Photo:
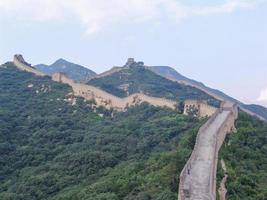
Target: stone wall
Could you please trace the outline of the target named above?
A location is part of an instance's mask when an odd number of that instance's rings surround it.
[[[200,117],[209,117],[213,115],[216,111],[218,109],[214,107],[209,105],[204,101],[198,100],[186,100],[184,103],[184,114],[187,115],[188,115],[190,110],[192,109],[196,109],[197,111],[196,115]]]
[[[230,111],[226,119],[222,124],[216,134],[216,142],[214,145],[216,150],[214,151],[214,155],[212,163],[213,163],[212,170],[209,183],[209,189],[208,194],[210,198],[208,199],[215,200],[216,198],[216,176],[218,157],[218,153],[222,144],[223,144],[225,138],[227,133],[234,132],[235,130],[234,124],[238,114],[237,106],[233,105],[232,107],[223,107],[217,110],[210,118],[199,130],[196,139],[195,145],[191,155],[183,169],[180,175],[180,180],[178,194],[178,200],[189,200],[190,198],[190,190],[189,183],[185,182],[188,171],[190,171],[194,160],[197,159],[196,154],[198,150],[198,142],[201,134],[203,134],[208,127],[213,123],[217,116],[218,115],[223,111],[229,110]]]
[[[115,67],[111,67],[113,68],[109,70],[97,75],[93,77],[92,78],[92,79],[101,78],[111,75],[114,73],[118,72],[124,69],[125,69],[125,67],[113,66]]]
[[[178,200],[186,200],[189,195],[190,191],[190,187],[189,189],[186,185],[185,179],[187,175],[187,173],[191,168],[192,163],[195,158],[196,160],[196,153],[198,145],[198,138],[199,138],[201,133],[205,131],[202,130],[207,129],[207,128],[215,119],[218,114],[219,114],[220,110],[218,109],[209,119],[199,130],[196,138],[194,148],[191,154],[180,175],[179,189],[178,192]]]
[[[154,106],[167,107],[174,109],[176,104],[176,102],[167,99],[148,96],[144,94],[140,93],[133,94],[129,96],[124,98],[120,98],[106,92],[96,87],[89,85],[78,83],[70,79],[63,74],[59,73],[57,73],[52,75],[52,80],[60,82],[65,83],[71,86],[73,90],[75,96],[80,96],[88,100],[95,100],[98,106],[104,106],[109,109],[109,108],[113,108],[117,110],[122,111],[126,108],[130,106],[139,104],[143,102],[147,102]]]
[[[61,73],[56,73],[52,75],[52,80],[70,85],[71,86],[75,96],[79,96],[84,98],[88,100],[93,100],[96,102],[96,106],[103,106],[108,109],[112,108],[119,111],[124,111],[128,107],[134,105],[140,104],[146,102],[152,105],[162,107],[167,107],[175,110],[176,102],[163,98],[159,98],[148,96],[144,94],[140,93],[133,94],[129,96],[124,98],[120,98],[106,92],[96,87],[89,85],[78,83]],[[46,74],[37,70],[24,61],[23,57],[20,55],[14,55],[14,64],[20,69],[24,71],[30,72],[38,76],[46,76]]]
[[[221,147],[224,142],[227,133],[232,133],[236,132],[235,123],[235,122],[238,117],[238,111],[237,106],[234,106],[230,108],[222,108],[225,110],[230,110],[231,112],[228,117],[226,121],[224,121],[224,122],[217,134],[216,146],[215,159],[213,165],[213,169],[211,181],[211,186],[210,190],[214,200],[216,199],[216,179],[217,169],[218,157],[219,151]]]
[[[25,62],[22,56],[22,55],[17,54],[16,56],[15,54],[13,61],[16,66],[20,69],[24,71],[30,72],[38,76],[46,76],[46,74],[29,65],[29,64]]]

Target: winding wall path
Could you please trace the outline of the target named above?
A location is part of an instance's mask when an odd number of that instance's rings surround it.
[[[198,131],[195,147],[180,176],[179,192],[178,199],[183,200],[216,200],[216,181],[217,161],[218,152],[224,140],[226,133],[231,132],[234,128],[234,123],[237,116],[237,108],[230,102],[226,102],[222,108],[217,110],[211,117]],[[97,106],[102,105],[109,108],[113,107],[118,110],[123,110],[128,106],[143,102],[147,102],[155,106],[158,106],[174,108],[177,102],[161,98],[150,97],[143,94],[134,94],[124,98],[119,98],[108,93],[93,86],[77,83],[61,74],[55,74],[51,77],[55,81],[61,82],[71,85],[75,95],[83,97],[89,100],[96,99]],[[45,76],[47,75],[37,70],[26,63],[21,55],[14,55],[14,63],[18,68],[35,74],[39,76]]]
[[[75,81],[67,77],[61,73],[56,73],[52,75],[52,80],[70,85],[71,86],[75,96],[79,96],[84,98],[88,100],[94,100],[97,106],[103,106],[108,109],[112,108],[119,111],[123,111],[130,106],[139,104],[143,102],[146,102],[152,105],[160,107],[167,107],[175,110],[176,105],[176,101],[169,100],[169,99],[153,97],[140,93],[136,93],[124,98],[120,98],[91,85],[84,84],[75,82]],[[16,66],[21,70],[30,72],[38,76],[50,76],[29,65],[23,58],[22,55],[15,55],[13,61]]]
[[[221,146],[225,138],[226,134],[235,130],[234,123],[237,117],[237,108],[233,104],[227,103],[221,108],[200,128],[198,132],[194,149],[182,172],[180,176],[179,192],[178,197],[179,200],[216,200],[216,176],[218,157],[218,153]],[[232,105],[229,107],[227,106]]]

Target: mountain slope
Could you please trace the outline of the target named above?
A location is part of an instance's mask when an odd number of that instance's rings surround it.
[[[125,67],[120,70],[108,75],[90,80],[88,84],[96,86],[108,92],[120,97],[124,97],[130,95],[134,93],[141,92],[147,95],[157,97],[162,97],[179,101],[182,101],[186,99],[196,99],[207,100],[211,105],[219,106],[220,102],[216,100],[212,97],[208,95],[204,92],[200,90],[190,86],[186,86],[169,80],[152,72],[145,67],[141,65],[136,64],[130,67]]]
[[[164,77],[182,82],[184,82],[187,84],[194,85],[198,87],[198,88],[202,88],[208,92],[213,94],[217,96],[220,98],[236,103],[242,108],[244,108],[255,113],[261,117],[267,120],[267,108],[264,107],[259,105],[247,105],[229,96],[218,90],[210,88],[206,86],[202,83],[188,78],[182,75],[172,68],[168,66],[152,66],[148,68],[158,74]]]
[[[243,107],[251,111],[256,113],[261,116],[267,120],[267,108],[263,106],[252,104],[250,104],[246,105],[248,104],[243,104]]]
[[[50,75],[55,74],[53,73],[61,72],[65,74],[72,79],[81,82],[86,82],[96,75],[96,73],[91,70],[80,65],[75,64],[67,61],[63,59],[60,59],[51,65],[47,65],[41,64],[35,65],[36,68]]]
[[[52,81],[49,77],[39,77],[17,69],[11,62],[0,68],[0,179],[0,199],[60,200],[65,199],[78,200],[82,199],[95,200],[106,199],[110,200],[129,199],[165,199],[172,200],[177,199],[178,180],[177,176],[181,171],[193,148],[196,132],[203,121],[178,114],[175,110],[155,107],[145,104],[130,108],[126,112],[118,113],[113,113],[112,118],[110,111],[100,108],[96,110],[91,108],[91,102],[86,102],[80,98],[74,98],[71,93],[71,88],[66,85]]]
[[[152,66],[148,68],[150,69],[154,72],[164,77],[179,81],[187,83],[198,86],[198,87],[203,88],[221,97],[230,101],[237,102],[238,102],[237,100],[229,96],[218,90],[207,87],[202,83],[186,77],[182,75],[172,68],[168,66]]]

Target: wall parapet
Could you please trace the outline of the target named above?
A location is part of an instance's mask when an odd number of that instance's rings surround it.
[[[215,149],[212,163],[212,171],[209,177],[210,177],[209,182],[209,191],[206,195],[206,199],[215,200],[216,198],[216,176],[218,157],[218,153],[220,148],[224,141],[226,134],[234,130],[234,123],[237,117],[237,107],[233,105],[230,109],[230,107],[223,107],[219,108],[199,130],[196,138],[194,148],[191,154],[180,175],[180,179],[178,193],[178,200],[189,200],[192,192],[192,187],[191,189],[190,184],[186,178],[186,177],[190,176],[189,174],[195,159],[197,159],[197,153],[199,145],[199,138],[200,138],[202,134],[204,134],[206,129],[212,124],[219,114],[223,112],[224,111],[230,111],[226,118],[221,125],[216,133],[215,138],[215,144],[211,144],[214,148]]]
[[[178,195],[178,200],[184,200],[189,197],[190,189],[189,187],[185,186],[185,178],[187,175],[188,171],[190,171],[192,163],[192,161],[196,158],[196,154],[199,138],[202,132],[214,121],[216,117],[221,111],[221,109],[218,109],[209,119],[205,124],[201,126],[198,132],[195,140],[195,144],[192,152],[180,175],[180,179]]]

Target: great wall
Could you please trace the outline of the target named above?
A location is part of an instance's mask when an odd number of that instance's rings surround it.
[[[97,106],[103,106],[108,109],[112,108],[119,111],[124,111],[127,107],[145,102],[155,106],[172,108],[173,110],[175,107],[177,102],[163,98],[159,98],[148,96],[142,93],[136,93],[128,96],[124,98],[119,98],[96,87],[89,85],[77,82],[69,78],[61,73],[56,73],[52,75],[52,80],[70,85],[72,88],[74,95],[82,97],[88,100],[94,100]],[[38,76],[49,76],[44,73],[36,69],[29,64],[23,59],[22,55],[14,55],[14,64],[21,70],[30,72]],[[214,107],[208,105],[204,102],[197,101],[191,100],[187,100],[185,106],[189,105],[199,108],[199,117],[211,116],[216,110]],[[129,67],[135,60],[129,59],[124,67]],[[105,74],[104,72],[105,76],[110,73]],[[102,78],[102,75],[98,76]]]
[[[18,67],[20,69],[24,71],[27,71],[32,73],[38,76],[46,76],[46,74],[38,70],[30,65],[30,64],[25,61],[22,55],[15,55],[13,61],[14,65]]]
[[[234,123],[237,117],[237,107],[230,102],[224,102],[220,109],[211,108],[206,106],[204,102],[192,101],[185,102],[185,105],[192,106],[199,108],[199,115],[206,116],[211,116],[207,122],[199,129],[193,151],[182,172],[181,171],[178,198],[180,200],[216,200],[216,175],[219,150],[225,138],[226,134],[235,130]],[[165,99],[152,97],[140,93],[131,95],[125,98],[119,98],[93,86],[78,83],[72,80],[60,73],[52,74],[52,80],[64,83],[71,86],[75,95],[83,97],[86,99],[90,100],[94,99],[99,106],[102,105],[108,108],[112,107],[118,110],[123,111],[128,106],[134,105],[143,102],[147,102],[155,106],[165,106],[171,108],[175,108],[177,102]],[[19,69],[33,73],[38,76],[45,76],[47,75],[37,70],[26,63],[21,55],[14,55],[14,63]]]
[[[206,101],[198,100],[185,100],[184,103],[184,113],[185,115],[192,114],[189,112],[193,111],[196,111],[195,115],[201,117],[207,117],[212,116],[216,111],[218,109],[212,106],[208,105]]]
[[[184,80],[178,80],[171,78],[163,76],[166,78],[175,82],[177,82],[181,84],[193,87],[198,89],[202,91],[216,99],[222,102],[226,102],[232,104],[236,103],[228,100],[222,96],[216,94],[210,91],[206,88],[189,82]],[[238,109],[239,107],[242,111],[263,121],[266,121],[266,119],[259,115],[247,109],[243,106],[242,105],[238,105]]]
[[[235,130],[234,124],[238,114],[237,107],[233,105],[229,107],[225,104],[213,114],[207,122],[199,129],[193,151],[190,157],[182,171],[180,177],[178,200],[216,200],[216,177],[218,157],[218,153],[227,133],[234,132]]]
[[[142,65],[147,69],[163,77],[172,81],[177,82],[184,85],[193,87],[198,89],[202,91],[216,99],[222,102],[228,102],[232,104],[235,103],[235,102],[227,100],[225,97],[218,95],[213,92],[209,90],[205,87],[201,86],[198,85],[185,80],[177,80],[173,78],[167,77],[169,76],[164,76],[152,70],[151,67],[145,66],[143,62],[138,62]],[[124,66],[120,67],[118,66],[114,67],[111,69],[92,78],[92,79],[97,78],[108,76],[112,74],[120,71],[126,68],[129,68],[131,64],[132,64],[136,63],[133,58],[129,58],[127,62]],[[266,119],[259,115],[245,108],[243,105],[239,104],[238,107],[244,112],[252,116],[254,116],[263,121],[267,121]]]
[[[88,100],[94,100],[97,106],[103,106],[108,109],[112,108],[116,110],[121,111],[125,110],[127,107],[145,102],[155,106],[166,107],[174,109],[176,105],[176,102],[168,99],[152,97],[144,94],[140,93],[133,94],[124,98],[120,98],[106,92],[96,87],[89,85],[75,82],[75,81],[67,77],[61,73],[56,73],[52,75],[52,80],[70,85],[71,86],[75,96],[79,96],[84,98]],[[15,55],[13,61],[17,68],[24,71],[30,72],[38,76],[49,76],[44,73],[39,71],[26,62],[21,55]]]
[[[75,96],[80,96],[88,100],[95,100],[97,105],[106,107],[108,109],[113,108],[119,111],[123,111],[126,108],[133,105],[139,104],[143,102],[147,102],[151,104],[151,105],[163,107],[165,106],[174,109],[176,104],[176,102],[162,98],[157,98],[148,96],[141,93],[136,93],[124,98],[120,98],[106,92],[100,89],[93,86],[79,83],[77,83],[64,75],[60,73],[55,73],[57,74],[52,75],[52,80],[60,82],[65,83],[71,86],[73,90]]]

